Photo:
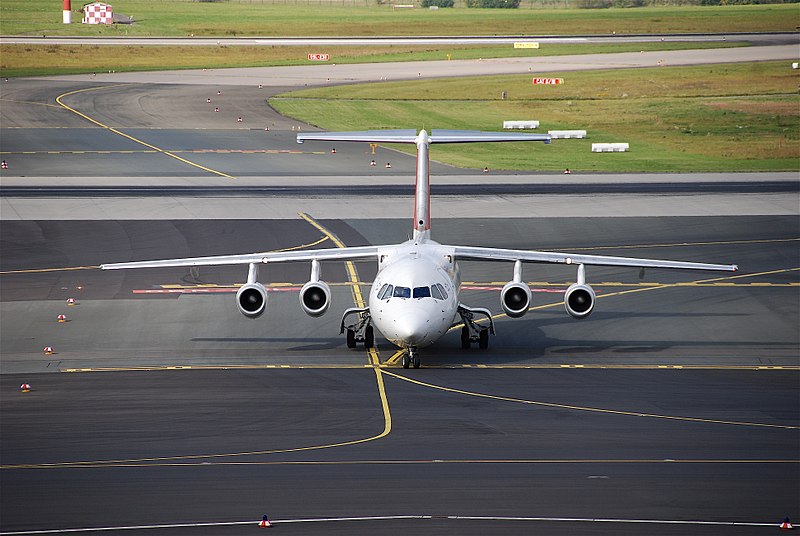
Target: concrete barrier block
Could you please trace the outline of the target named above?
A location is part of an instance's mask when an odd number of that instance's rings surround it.
[[[625,152],[629,150],[629,143],[593,143],[591,148],[592,152]]]
[[[585,138],[587,134],[587,130],[549,130],[548,132],[553,139]]]
[[[524,121],[503,121],[503,129],[534,129],[539,127],[540,122],[535,120],[528,120]]]

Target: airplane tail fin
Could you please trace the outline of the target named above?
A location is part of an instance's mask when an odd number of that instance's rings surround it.
[[[417,145],[417,157],[414,222],[414,239],[429,238],[430,232],[430,185],[429,162],[429,145],[433,143],[505,142],[538,141],[549,144],[552,137],[548,134],[540,134],[454,130],[432,130],[430,136],[424,129],[418,133],[414,130],[377,130],[342,132],[314,132],[297,135],[297,142],[316,141],[366,142],[375,143],[412,143]]]

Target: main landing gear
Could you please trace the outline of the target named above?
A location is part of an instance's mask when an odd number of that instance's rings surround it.
[[[420,368],[420,360],[418,348],[412,347],[406,350],[402,357],[402,365],[404,369],[408,369],[411,366],[416,369]]]
[[[470,349],[472,342],[477,342],[480,349],[484,350],[488,348],[489,342],[489,334],[495,334],[493,320],[490,311],[483,308],[470,308],[459,304],[458,311],[464,324],[461,331],[461,343],[462,349]],[[489,323],[489,327],[485,327],[479,324],[475,320],[475,316],[482,316],[488,319]]]
[[[363,342],[366,350],[374,347],[374,330],[371,324],[371,317],[368,306],[365,308],[351,308],[346,310],[342,317],[340,328],[340,334],[346,333],[346,342],[348,348],[356,348],[358,342]],[[349,316],[355,316],[355,320],[349,323],[347,321]]]

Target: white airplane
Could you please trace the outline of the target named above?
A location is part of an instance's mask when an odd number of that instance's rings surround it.
[[[515,318],[525,315],[531,304],[531,290],[522,277],[522,263],[556,263],[577,266],[577,281],[566,290],[564,304],[568,314],[577,319],[587,318],[594,309],[596,294],[586,281],[585,265],[596,265],[703,270],[736,271],[737,265],[728,265],[523,250],[445,245],[433,241],[430,236],[429,145],[435,143],[537,141],[550,142],[550,135],[467,131],[433,130],[430,135],[424,130],[387,130],[379,131],[312,133],[297,135],[298,144],[308,140],[341,142],[412,143],[417,146],[417,159],[413,237],[400,244],[323,249],[294,252],[260,253],[108,264],[100,266],[105,270],[115,269],[243,264],[249,265],[247,283],[241,286],[236,295],[237,308],[247,318],[257,318],[266,311],[269,292],[257,281],[259,265],[282,262],[311,262],[310,280],[302,287],[299,297],[302,310],[313,318],[325,314],[331,303],[330,287],[321,279],[320,262],[373,259],[378,262],[378,273],[369,293],[368,308],[348,308],[342,316],[340,333],[346,332],[347,347],[353,348],[361,341],[367,349],[374,346],[374,326],[392,343],[405,350],[402,360],[403,368],[420,366],[419,349],[435,342],[460,320],[463,325],[461,332],[462,347],[467,348],[476,341],[481,349],[488,348],[489,333],[494,334],[494,323],[489,309],[468,307],[459,301],[460,279],[458,262],[464,260],[505,261],[513,264],[513,277],[503,288],[500,297],[501,306],[506,315]],[[476,322],[476,317],[486,318],[488,327]]]

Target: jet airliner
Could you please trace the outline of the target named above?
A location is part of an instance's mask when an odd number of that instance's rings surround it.
[[[420,368],[419,349],[432,344],[454,326],[461,323],[461,346],[466,349],[476,342],[481,349],[488,348],[489,336],[495,332],[492,313],[488,309],[464,305],[459,299],[460,283],[459,261],[476,260],[504,261],[513,264],[513,276],[500,292],[500,304],[505,314],[514,319],[525,315],[531,304],[531,289],[523,280],[522,263],[554,263],[574,266],[577,280],[565,291],[564,304],[567,313],[578,320],[588,317],[594,309],[596,298],[595,290],[586,282],[585,265],[596,265],[699,270],[736,271],[738,266],[666,260],[661,260],[439,244],[431,239],[430,200],[429,147],[435,143],[550,141],[550,135],[519,133],[500,133],[473,131],[434,130],[429,134],[424,130],[378,130],[355,132],[327,132],[299,134],[296,141],[324,141],[416,144],[417,153],[416,179],[412,238],[399,244],[322,249],[294,252],[260,253],[105,264],[100,267],[104,270],[157,267],[189,267],[240,264],[249,266],[247,282],[239,288],[235,298],[238,309],[246,318],[259,318],[267,309],[268,291],[258,280],[258,267],[263,264],[283,262],[311,262],[310,279],[300,290],[299,298],[302,311],[313,317],[324,315],[331,303],[330,287],[321,277],[320,262],[377,260],[378,272],[370,291],[367,308],[348,308],[341,318],[340,333],[346,333],[347,347],[355,348],[360,341],[367,349],[375,345],[375,328],[389,341],[405,351],[402,358],[403,367]]]

